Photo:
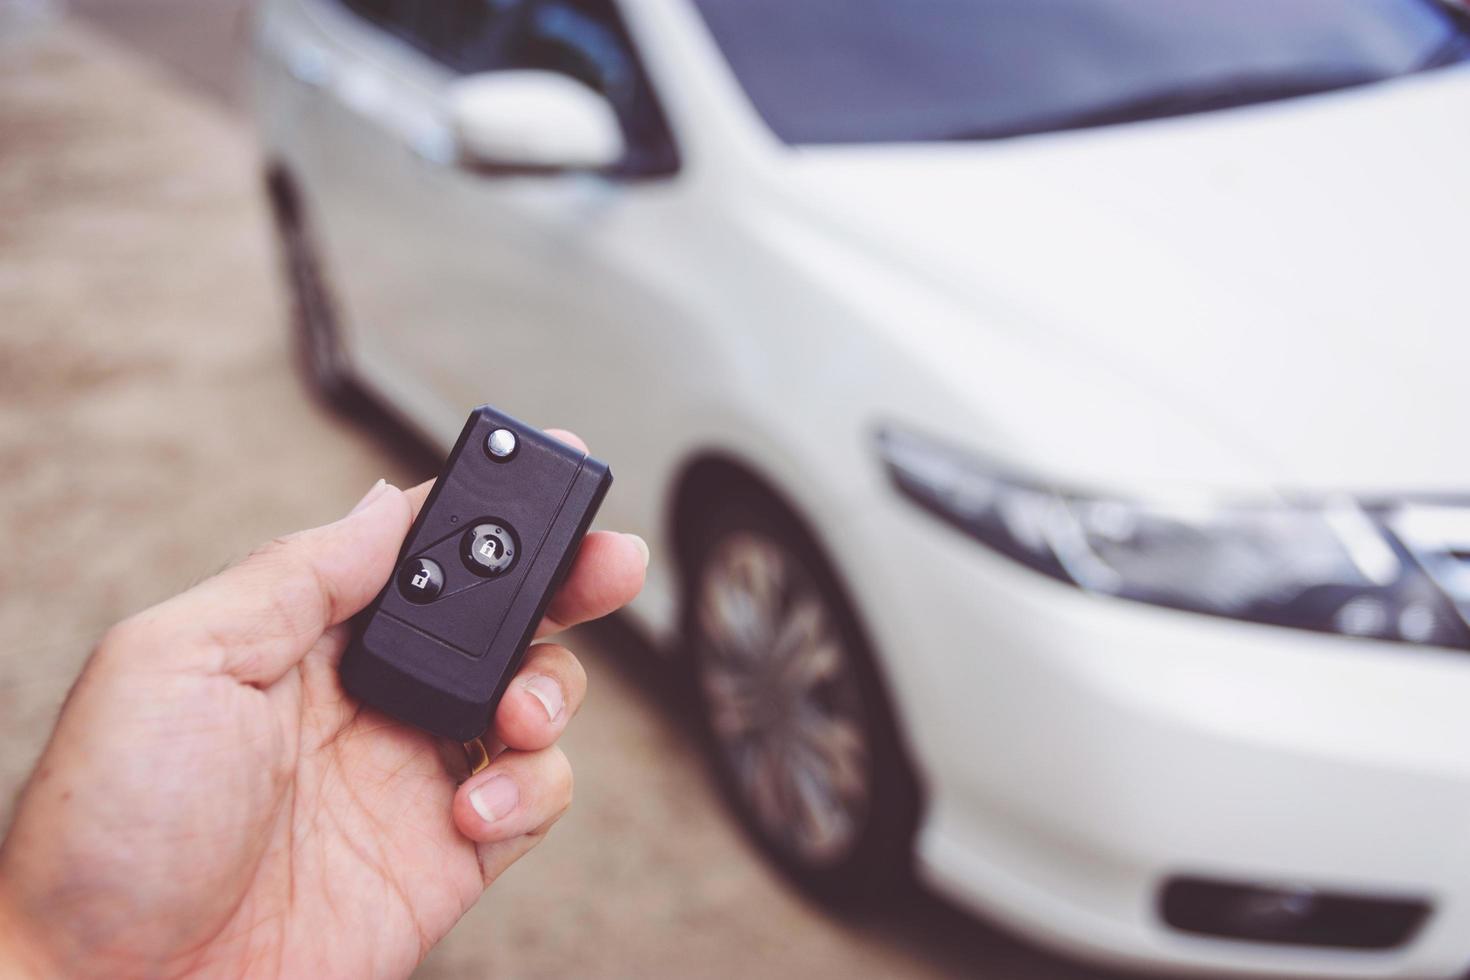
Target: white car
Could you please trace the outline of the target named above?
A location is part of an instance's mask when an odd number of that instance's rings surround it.
[[[531,422],[575,428],[618,475],[602,519],[649,538],[656,560],[637,614],[699,683],[714,758],[736,810],[771,857],[807,889],[836,899],[872,891],[911,863],[931,885],[1019,931],[1077,956],[1162,970],[1330,977],[1453,977],[1470,967],[1470,341],[1466,294],[1470,209],[1470,77],[1465,20],[1434,0],[1058,0],[263,0],[254,23],[257,100],[266,161],[313,375],[329,394],[367,390],[447,447],[471,405],[488,401]]]

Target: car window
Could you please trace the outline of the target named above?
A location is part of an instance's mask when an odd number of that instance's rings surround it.
[[[780,138],[794,144],[987,139],[1156,118],[1287,98],[1377,81],[1464,60],[1470,47],[1465,18],[1440,0],[876,0],[693,0],[757,111]]]
[[[512,53],[512,47],[530,5],[526,0],[420,0],[415,32],[418,46],[449,67],[460,73],[480,72],[508,66]]]
[[[630,150],[620,170],[625,173],[642,175],[669,174],[678,168],[677,152],[666,119],[622,19],[612,0],[533,0],[528,6],[506,67],[544,69],[572,76],[605,96],[615,108]]]
[[[345,5],[458,73],[467,74],[509,69],[543,69],[569,75],[604,95],[616,110],[629,151],[613,172],[625,176],[669,175],[678,169],[678,156],[672,134],[625,25],[612,0],[343,0]]]
[[[416,23],[420,16],[420,0],[341,0],[343,6],[388,32],[418,46],[419,41],[415,34]]]
[[[395,0],[343,0],[344,5],[361,16],[375,23],[386,26],[393,20]]]

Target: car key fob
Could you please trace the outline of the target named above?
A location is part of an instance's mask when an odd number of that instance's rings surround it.
[[[366,703],[427,732],[467,742],[479,737],[490,725],[495,707],[518,667],[553,594],[562,581],[613,478],[607,465],[485,405],[473,411],[406,539],[392,577],[374,602],[360,614],[340,668],[345,690]]]

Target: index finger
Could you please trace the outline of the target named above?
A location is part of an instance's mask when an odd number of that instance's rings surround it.
[[[247,558],[191,588],[116,625],[98,651],[142,649],[160,663],[176,663],[232,676],[244,683],[269,686],[301,660],[329,628],[344,622],[367,605],[391,574],[396,554],[412,519],[402,491],[380,480],[349,515],[333,523],[279,538],[255,550]]]

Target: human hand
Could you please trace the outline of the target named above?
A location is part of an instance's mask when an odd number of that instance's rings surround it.
[[[487,769],[456,787],[437,740],[359,705],[342,691],[336,667],[349,635],[348,619],[370,602],[386,580],[428,485],[405,492],[379,482],[348,516],[335,523],[273,541],[223,573],[116,626],[104,637],[66,701],[52,737],[19,801],[12,829],[0,850],[0,974],[163,977],[185,974],[356,978],[406,975],[501,873],[539,841],[571,802],[573,776],[556,742],[584,698],[586,674],[568,649],[548,642],[534,645],[495,714],[493,736],[508,746]],[[646,544],[629,535],[597,531],[587,537],[537,636],[613,612],[638,594],[647,560]]]

